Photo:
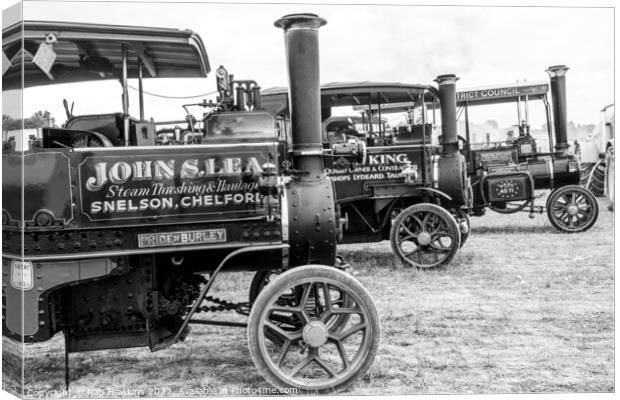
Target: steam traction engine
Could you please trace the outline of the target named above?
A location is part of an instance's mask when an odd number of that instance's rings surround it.
[[[527,210],[532,218],[535,212],[543,213],[545,209],[552,225],[560,231],[569,233],[586,231],[594,225],[598,216],[598,204],[593,194],[587,189],[579,186],[581,173],[579,159],[574,154],[570,154],[567,135],[566,98],[566,66],[551,66],[547,71],[551,78],[552,108],[547,98],[548,83],[531,83],[466,90],[457,93],[457,102],[464,111],[466,138],[460,137],[463,152],[467,158],[467,171],[472,181],[474,203],[473,215],[483,215],[486,206],[499,213],[512,213]],[[500,103],[516,103],[518,115],[518,136],[510,132],[507,141],[482,143],[472,143],[469,122],[469,108]],[[529,120],[529,104],[533,101],[542,101],[545,107],[549,150],[545,151],[542,144],[531,135]],[[545,208],[534,206],[537,189],[551,189]],[[553,130],[555,134],[555,150],[553,144]]]
[[[455,75],[442,75],[437,78],[438,86],[371,82],[329,83],[321,86],[322,143],[328,175],[334,180],[337,203],[345,223],[341,243],[354,243],[390,240],[394,253],[404,264],[424,269],[445,265],[451,261],[468,236],[469,230],[467,215],[470,198],[470,188],[463,156],[459,153],[456,125]],[[284,88],[274,88],[263,91],[262,105],[280,120],[281,139],[286,140],[290,128],[288,99]],[[443,144],[439,146],[438,111],[441,111],[441,120]]]
[[[141,89],[139,119],[128,116],[128,79],[145,77],[204,76],[210,69],[201,39],[189,31],[65,23],[21,23],[4,30],[3,51],[12,64],[3,74],[3,89],[20,88],[23,66],[25,87],[57,83],[119,78],[123,85],[123,113],[74,117],[67,106],[69,119],[63,128],[43,128],[40,137],[27,143],[20,140],[3,143],[3,335],[24,342],[46,341],[60,331],[65,335],[67,353],[114,348],[145,346],[157,351],[184,339],[190,323],[210,323],[196,317],[204,307],[215,279],[224,271],[280,271],[278,278],[260,288],[248,305],[219,302],[218,306],[248,314],[248,345],[256,367],[273,386],[320,392],[344,389],[367,371],[378,349],[379,319],[371,297],[355,278],[336,268],[336,240],[340,229],[331,180],[324,173],[320,132],[318,28],[326,22],[312,14],[288,15],[275,23],[285,31],[292,106],[291,167],[285,178],[281,174],[274,118],[260,109],[260,90],[252,81],[235,81],[222,70],[218,71],[219,101],[200,104],[209,109],[201,119],[189,116],[172,128],[144,119]],[[23,59],[22,36],[25,50],[46,53]],[[54,54],[49,64],[39,62],[44,55]]]

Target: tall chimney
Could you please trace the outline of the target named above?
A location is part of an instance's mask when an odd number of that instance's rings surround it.
[[[567,137],[567,114],[566,91],[566,73],[569,68],[564,65],[550,66],[546,71],[550,75],[554,125],[556,142],[555,148],[558,152],[567,153],[569,147]]]
[[[292,132],[292,147],[293,169],[302,173],[294,175],[299,179],[317,179],[323,177],[324,169],[322,154],[321,121],[318,28],[326,24],[325,20],[314,14],[303,13],[287,15],[276,21],[274,25],[284,30],[287,63],[289,80],[289,98]]]
[[[457,119],[456,96],[456,90],[455,83],[459,78],[453,74],[439,75],[434,81],[438,83],[441,106],[442,131],[443,143],[442,151],[444,155],[455,155],[459,153],[458,139],[457,134]]]

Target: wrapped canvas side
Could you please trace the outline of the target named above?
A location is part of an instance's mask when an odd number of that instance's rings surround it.
[[[2,110],[3,117],[2,126],[2,222],[3,226],[2,239],[3,245],[2,272],[2,298],[3,334],[9,327],[24,332],[24,320],[23,315],[24,293],[21,289],[26,285],[32,285],[32,281],[24,278],[32,266],[24,264],[23,247],[16,257],[10,258],[4,257],[6,252],[5,246],[9,235],[23,244],[23,171],[24,153],[28,147],[28,133],[24,130],[23,103],[23,60],[27,55],[22,46],[3,46],[3,87]],[[19,397],[24,397],[24,334],[10,338],[3,335],[2,344],[2,389]],[[3,10],[3,29],[22,20],[22,2]],[[22,82],[16,89],[5,90],[4,80],[9,75]],[[17,42],[22,42],[22,31],[12,33],[18,36]],[[9,308],[19,312],[6,312]]]

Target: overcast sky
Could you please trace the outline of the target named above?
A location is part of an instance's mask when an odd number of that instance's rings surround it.
[[[321,82],[371,80],[429,84],[439,74],[454,73],[461,77],[457,85],[462,88],[513,82],[517,80],[549,81],[545,70],[549,65],[566,64],[571,68],[567,76],[569,120],[579,123],[598,122],[600,108],[613,102],[614,89],[613,40],[613,8],[477,7],[455,6],[444,7],[418,6],[333,5],[165,3],[53,2],[25,1],[23,18],[33,20],[59,20],[191,29],[202,36],[213,70],[223,64],[239,79],[255,79],[263,88],[287,85],[282,30],[273,27],[273,21],[285,14],[296,12],[313,12],[328,20],[328,24],[320,30]],[[75,102],[75,114],[120,111],[120,86],[116,82],[97,83],[84,88],[83,84],[27,90],[24,100],[24,115],[28,116],[44,106],[63,123],[62,97]],[[178,96],[204,93],[216,89],[213,72],[207,80],[150,80],[144,85],[147,91]],[[183,117],[183,111],[177,104],[146,97],[146,115],[157,120]],[[477,123],[493,117],[503,125],[514,123],[511,110],[494,115],[476,114]],[[132,100],[132,114],[137,115],[135,96]]]

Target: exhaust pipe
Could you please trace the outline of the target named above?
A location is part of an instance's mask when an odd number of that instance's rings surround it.
[[[318,28],[326,24],[326,20],[310,13],[287,15],[276,21],[274,25],[284,30],[287,63],[289,82],[289,96],[292,136],[292,154],[294,178],[302,180],[311,180],[323,178],[324,172],[322,152],[320,90]]]
[[[336,210],[334,186],[331,180],[324,170],[321,130],[318,29],[327,22],[314,14],[289,14],[276,21],[274,25],[284,30],[287,65],[289,81],[289,105],[292,135],[292,163],[291,180],[286,183],[283,192],[283,208],[286,212],[288,221],[288,233],[283,233],[283,238],[288,237],[289,246],[288,265],[295,266],[311,264],[336,265],[336,249],[338,232],[341,232],[340,217]]]
[[[555,135],[556,141],[555,149],[559,152],[565,154],[568,152],[567,125],[566,81],[566,73],[569,68],[564,65],[550,66],[546,71],[550,77]]]
[[[438,175],[437,180],[438,188],[446,194],[451,197],[452,202],[459,207],[468,203],[470,186],[466,172],[466,164],[465,159],[460,153],[457,132],[456,84],[456,82],[459,78],[453,74],[445,74],[437,77],[435,80],[438,84],[441,107],[442,139],[443,139],[442,152],[438,164]]]
[[[456,96],[456,82],[459,78],[453,74],[439,75],[435,80],[438,84],[440,97],[441,107],[442,133],[443,139],[442,151],[444,156],[453,156],[459,154],[459,149],[457,133],[457,119]]]

